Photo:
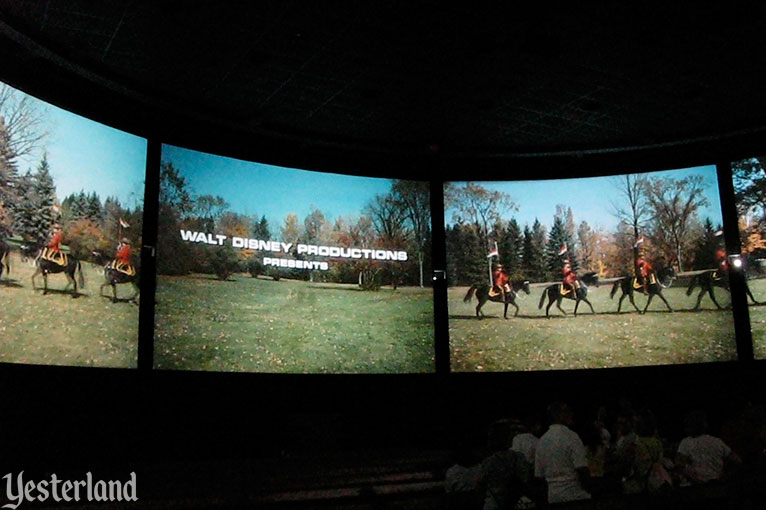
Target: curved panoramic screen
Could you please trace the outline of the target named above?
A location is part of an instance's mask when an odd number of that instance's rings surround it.
[[[763,305],[766,301],[766,253],[766,193],[766,157],[753,157],[731,163],[732,168],[741,244],[741,251],[744,258],[747,280],[747,295],[754,353],[755,359],[766,359],[766,309]]]
[[[162,154],[159,217],[157,297],[154,364],[156,368],[281,373],[403,373],[434,371],[433,293],[429,285],[431,242],[429,183],[341,175],[283,168],[244,161],[163,145]]]
[[[715,166],[709,166],[650,173],[591,178],[505,182],[456,182],[445,185],[445,201],[451,365],[455,371],[488,371],[573,369],[707,362],[737,359],[730,295],[720,285],[727,277],[727,260],[721,228],[722,220]],[[507,301],[507,321],[502,318]]]
[[[146,140],[105,126],[55,107],[0,83],[0,304],[0,362],[113,367],[135,367],[137,363],[138,324],[137,287],[132,284],[138,279],[143,213],[144,180],[146,163]]]

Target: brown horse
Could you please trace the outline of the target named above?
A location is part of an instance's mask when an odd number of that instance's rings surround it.
[[[519,308],[515,301],[518,291],[523,290],[526,294],[530,294],[529,280],[514,280],[511,284],[511,291],[505,293],[505,301],[501,293],[489,296],[489,286],[485,284],[475,284],[470,287],[464,299],[464,303],[470,301],[471,297],[475,294],[479,302],[476,307],[476,315],[479,320],[484,315],[481,311],[482,306],[489,300],[495,302],[504,303],[504,318],[507,319],[507,310],[509,304],[513,305],[516,309],[513,317],[518,316]]]
[[[99,295],[105,297],[103,291],[106,286],[111,286],[112,290],[112,302],[115,303],[119,301],[117,297],[116,288],[118,284],[130,283],[134,290],[133,296],[124,301],[135,302],[140,291],[138,285],[140,279],[137,271],[132,275],[114,268],[110,265],[111,260],[101,252],[93,251],[92,253],[96,258],[96,262],[104,268],[105,283],[101,284]]]
[[[5,266],[6,275],[10,275],[10,246],[4,241],[0,239],[0,276],[1,278],[3,273],[3,269]]]
[[[702,298],[707,293],[719,310],[724,309],[717,301],[715,297],[713,288],[718,287],[730,292],[728,273],[724,271],[715,269],[706,271],[693,276],[690,280],[686,293],[687,297],[691,295],[696,287],[699,286],[700,290],[694,310],[699,310]],[[746,280],[745,281],[745,288],[747,296],[751,299],[754,304],[759,304],[751,292]]]
[[[33,289],[37,290],[34,278],[42,273],[44,282],[43,292],[44,296],[48,291],[47,278],[48,274],[64,272],[67,277],[68,282],[64,290],[66,290],[70,285],[74,285],[72,297],[75,298],[79,296],[78,291],[78,281],[81,288],[85,288],[85,283],[80,261],[71,256],[66,256],[66,264],[62,265],[52,261],[42,258],[42,249],[38,248],[35,262],[37,267],[35,273],[31,276]],[[28,252],[35,248],[27,247]],[[77,272],[78,279],[74,279]]]
[[[582,278],[578,278],[579,286],[576,290],[562,294],[561,290],[562,284],[558,283],[548,286],[544,291],[539,302],[538,308],[541,310],[547,297],[548,303],[546,307],[546,317],[550,317],[548,312],[555,301],[557,307],[562,313],[566,315],[566,311],[561,308],[562,299],[570,299],[575,300],[574,316],[576,316],[580,302],[583,301],[590,307],[592,313],[596,314],[591,303],[587,298],[588,290],[587,285],[591,285],[598,286],[598,275],[594,272],[585,273]]]

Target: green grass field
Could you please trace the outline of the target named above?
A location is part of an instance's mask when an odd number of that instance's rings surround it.
[[[514,308],[510,307],[508,320],[502,319],[503,304],[487,302],[481,310],[487,315],[481,322],[475,318],[476,299],[463,303],[467,287],[451,288],[448,292],[450,322],[449,326],[452,371],[549,370],[556,369],[597,368],[736,360],[736,345],[731,311],[718,311],[708,296],[703,298],[700,312],[690,311],[696,302],[697,291],[687,298],[684,282],[677,282],[663,293],[676,313],[669,313],[664,303],[655,297],[646,315],[637,314],[626,298],[620,314],[616,314],[619,292],[612,301],[609,297],[611,283],[589,289],[589,296],[597,315],[592,315],[586,304],[581,302],[577,317],[573,317],[574,301],[565,299],[561,307],[569,313],[566,317],[552,305],[550,321],[545,318],[545,305],[541,311],[538,306],[545,284],[533,285],[530,294],[518,303],[521,309],[518,317],[512,318]],[[766,358],[766,306],[750,306],[756,357]],[[766,300],[766,280],[752,280],[749,285],[758,300]],[[731,304],[728,292],[716,288],[716,297],[723,306]],[[643,310],[647,297],[637,294],[636,303]]]
[[[219,281],[209,275],[193,275],[182,277],[158,276],[155,333],[155,368],[287,373],[418,373],[434,371],[433,290],[407,287],[396,290],[384,288],[377,292],[361,291],[354,285],[326,284],[287,280],[276,281],[237,274],[228,281]]]
[[[755,305],[748,308],[750,317],[751,329],[753,340],[754,355],[756,359],[766,359],[766,306]],[[754,297],[760,302],[766,302],[766,279],[750,280],[749,285]]]
[[[100,268],[89,263],[82,263],[86,285],[77,299],[73,299],[70,292],[62,292],[68,281],[63,274],[48,275],[50,293],[44,296],[41,291],[33,291],[31,280],[34,268],[21,261],[17,252],[11,252],[11,275],[3,273],[0,283],[0,362],[109,367],[135,367],[137,363],[138,323],[138,305],[126,302],[111,303],[110,299],[99,297],[99,287],[104,281]],[[131,285],[119,285],[117,297],[127,299],[134,293]],[[37,276],[36,283],[42,287],[42,276]],[[104,291],[110,294],[111,288]]]

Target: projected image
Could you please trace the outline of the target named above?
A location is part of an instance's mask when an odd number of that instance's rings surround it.
[[[732,163],[732,172],[734,184],[736,205],[738,210],[741,251],[744,257],[747,280],[747,289],[754,354],[757,359],[766,359],[766,300],[766,191],[766,157],[753,157]]]
[[[445,185],[445,205],[451,369],[461,371],[549,370],[706,362],[736,359],[736,346],[730,295],[717,288],[729,271],[721,228],[722,221],[715,166],[649,173],[580,179],[503,182],[456,182]],[[706,291],[711,285],[716,287],[714,295]]]
[[[136,367],[137,361],[138,325],[138,289],[135,285],[140,269],[139,251],[143,216],[143,195],[146,160],[146,141],[62,110],[0,83],[0,304],[0,362],[111,367]]]
[[[281,373],[413,373],[434,371],[433,292],[429,285],[431,242],[429,183],[349,176],[283,168],[217,156],[165,145],[162,150],[155,346],[156,368]]]

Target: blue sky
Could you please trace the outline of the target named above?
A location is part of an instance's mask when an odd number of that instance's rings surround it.
[[[87,193],[96,192],[102,201],[109,196],[117,197],[123,205],[133,207],[143,203],[146,160],[146,140],[74,114],[30,96],[43,116],[43,128],[48,134],[40,151],[18,161],[19,171],[23,173],[38,166],[43,150],[47,151],[48,160],[59,200],[63,200],[67,195],[83,190]]]
[[[550,229],[557,204],[563,204],[572,208],[575,224],[586,220],[592,228],[601,227],[613,231],[617,224],[612,203],[620,199],[616,181],[619,177],[607,176],[588,178],[553,180],[523,181],[505,181],[474,182],[488,189],[508,193],[517,205],[518,211],[509,212],[504,215],[505,219],[515,218],[522,227],[526,224],[531,226],[536,218]],[[698,211],[700,220],[709,217],[715,226],[722,223],[722,218],[717,180],[716,166],[706,166],[646,173],[650,177],[670,177],[679,179],[692,175],[702,175],[706,186],[704,193],[709,205]],[[449,226],[453,223],[453,209],[448,209],[445,213],[445,221]],[[459,185],[466,183],[455,183]]]
[[[295,213],[301,222],[310,213],[312,204],[322,211],[328,221],[332,221],[339,217],[359,217],[363,209],[375,195],[389,193],[393,181],[387,179],[352,176],[287,168],[240,160],[167,145],[162,146],[162,160],[171,162],[187,178],[188,186],[194,195],[206,195],[221,196],[229,203],[231,211],[250,216],[266,216],[272,228],[282,226],[287,213]]]

